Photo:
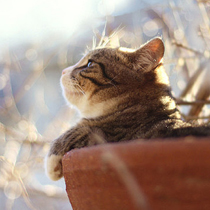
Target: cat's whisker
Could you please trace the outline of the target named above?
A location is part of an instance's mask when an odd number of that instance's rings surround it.
[[[75,89],[77,92],[81,92],[84,96],[86,96],[85,92],[82,87],[78,84],[78,80],[75,78],[74,77],[71,81],[71,84],[73,88],[75,88],[75,86],[79,88],[79,90],[77,89]]]
[[[85,91],[83,89],[79,84],[74,84],[80,89],[76,91],[80,92],[86,97]]]
[[[79,82],[77,78],[73,78],[73,81],[77,81],[72,83],[77,86],[78,88],[79,86],[79,91],[86,97],[86,96],[85,92],[81,86],[82,85],[79,85]]]
[[[72,90],[71,93],[72,91],[78,93],[82,93],[86,98],[86,96],[85,92],[79,84],[75,82],[72,81],[68,84],[70,85],[69,90]],[[74,97],[75,96],[73,93],[71,97]]]
[[[119,77],[117,76],[121,73],[118,73],[117,75],[112,78],[109,82],[111,84],[114,86],[115,86],[116,89],[117,87],[113,82],[116,77]]]
[[[112,83],[113,79],[110,81],[108,82],[115,87],[117,90],[117,87],[113,82]]]
[[[85,97],[86,95],[83,89],[79,86],[78,87],[82,89],[79,89],[79,93],[80,91]]]

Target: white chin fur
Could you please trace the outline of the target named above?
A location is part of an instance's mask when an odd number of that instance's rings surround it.
[[[59,155],[49,155],[51,156],[47,156],[45,160],[45,167],[46,173],[49,178],[54,181],[58,180],[63,177],[62,166],[61,161],[63,156]]]

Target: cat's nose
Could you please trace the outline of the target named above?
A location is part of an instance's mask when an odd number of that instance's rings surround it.
[[[64,74],[72,72],[72,71],[74,68],[74,66],[70,66],[66,68],[62,71],[62,75],[64,75]]]
[[[62,72],[62,75],[66,74],[66,70],[65,68]]]

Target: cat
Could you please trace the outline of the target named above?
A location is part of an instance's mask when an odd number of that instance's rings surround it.
[[[62,135],[52,142],[50,150],[47,156],[46,165],[47,174],[53,180],[58,180],[63,176],[62,171],[62,158],[65,153],[75,148],[80,148],[110,142],[117,142],[138,139],[171,138],[169,137],[182,137],[190,135],[199,136],[210,136],[210,129],[206,126],[194,126],[183,121],[174,99],[172,95],[168,77],[164,69],[162,61],[164,53],[164,45],[161,38],[156,37],[140,47],[139,49],[117,48],[98,48],[87,53],[78,63],[63,70],[61,78],[61,84],[64,96],[68,103],[75,106],[80,112],[82,116],[81,120],[72,128],[68,130]]]

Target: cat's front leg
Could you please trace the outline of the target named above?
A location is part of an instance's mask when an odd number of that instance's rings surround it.
[[[51,155],[49,154],[46,158],[45,163],[45,167],[46,173],[50,179],[54,181],[58,180],[63,177],[62,166],[62,157],[64,156],[60,155],[52,154]]]
[[[47,156],[46,155],[45,163],[45,167],[46,173],[50,179],[54,180],[55,181],[61,178],[62,178],[63,174],[62,169],[62,158],[64,154],[63,153],[62,148],[61,150],[59,149],[63,147],[62,146],[62,142],[64,142],[66,138],[66,135],[64,134],[62,135],[56,139],[51,143],[50,149]]]
[[[79,126],[71,129],[67,131],[62,135],[53,141],[51,145],[50,150],[46,158],[45,166],[46,172],[50,179],[54,180],[55,181],[61,178],[62,178],[63,174],[62,167],[62,159],[65,153],[75,148],[80,148],[93,145],[100,144],[105,142],[102,132],[92,128]]]

